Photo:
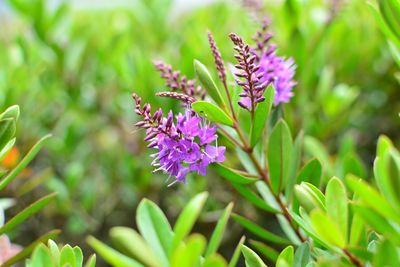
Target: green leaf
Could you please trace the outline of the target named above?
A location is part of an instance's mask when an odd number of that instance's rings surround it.
[[[248,177],[242,175],[235,170],[218,163],[216,164],[212,164],[212,168],[216,170],[220,175],[229,181],[234,183],[243,184],[250,184],[255,182],[259,180],[258,178]]]
[[[158,206],[153,202],[147,199],[143,199],[140,203],[137,209],[136,220],[140,233],[147,242],[157,256],[159,260],[162,264],[162,266],[168,266],[168,254],[172,247],[172,241],[174,237],[171,228],[167,219],[164,214]]]
[[[365,182],[358,178],[350,174],[346,177],[346,181],[351,190],[355,192],[359,198],[363,202],[368,206],[372,208],[377,212],[387,218],[394,220],[398,223],[400,223],[400,215],[396,212],[382,195],[380,195],[378,191],[370,186]]]
[[[281,252],[278,258],[276,263],[276,267],[289,267],[293,266],[294,251],[293,246],[288,246]]]
[[[348,202],[346,190],[344,184],[336,177],[332,177],[328,183],[326,190],[326,208],[327,214],[336,224],[340,229],[343,236],[347,239],[348,225]]]
[[[225,209],[214,230],[211,236],[207,249],[205,253],[205,257],[209,256],[217,251],[222,239],[228,221],[233,207],[233,203],[231,201]]]
[[[40,244],[34,251],[32,255],[31,262],[32,266],[35,267],[48,266],[52,266],[53,264],[52,262],[50,250],[43,244]]]
[[[311,258],[310,246],[308,242],[306,242],[302,244],[297,248],[294,256],[293,267],[306,267],[309,262],[310,262]]]
[[[14,136],[16,131],[16,123],[14,119],[10,118],[5,118],[7,119],[1,119],[0,122],[0,149],[3,149],[9,142]]]
[[[20,110],[18,105],[13,105],[8,108],[2,113],[0,115],[0,120],[10,118],[16,121],[18,121],[20,113]]]
[[[320,210],[312,211],[310,216],[313,229],[324,241],[340,248],[344,248],[346,244],[345,238],[338,227],[335,222],[322,211]]]
[[[53,261],[54,262],[58,264],[59,264],[60,260],[60,251],[57,244],[52,240],[48,240],[48,248],[50,249]]]
[[[311,225],[310,218],[304,218],[304,219],[294,212],[289,210],[289,212],[296,223],[297,224],[304,230],[306,234],[312,238],[315,242],[327,248],[333,248],[332,246],[323,240],[321,238],[312,228]],[[301,209],[300,207],[300,212],[303,216],[304,212],[302,208]]]
[[[235,249],[230,261],[228,267],[236,267],[240,256],[241,248],[245,241],[245,236],[242,236],[238,244]]]
[[[376,267],[399,266],[400,266],[400,261],[397,249],[391,242],[387,240],[384,240],[378,244],[377,250],[375,254],[374,253],[373,266]]]
[[[94,253],[93,256],[92,254],[87,262],[86,261],[85,267],[95,267],[96,265],[96,256]]]
[[[281,190],[286,182],[289,173],[292,154],[293,145],[291,136],[290,131],[287,125],[283,120],[279,120],[275,127],[273,129],[269,139],[268,152],[268,161],[271,181],[272,185],[272,189],[275,194],[278,194]]]
[[[201,266],[204,267],[226,267],[227,265],[226,260],[221,256],[217,254],[213,254],[213,255],[208,256],[205,260]]]
[[[377,157],[383,157],[383,156],[393,145],[391,141],[388,137],[384,135],[380,135],[378,141],[377,145],[377,149],[376,153]]]
[[[264,95],[265,96],[265,100],[257,105],[254,116],[254,120],[252,125],[250,137],[250,143],[251,147],[254,147],[257,143],[262,135],[264,129],[269,116],[272,105],[274,101],[275,90],[272,85],[271,85],[266,88]]]
[[[292,158],[290,171],[285,187],[285,195],[289,203],[292,202],[292,201],[294,186],[296,183],[297,173],[300,165],[302,152],[303,143],[303,139],[304,135],[302,131],[300,131],[295,140],[292,152]]]
[[[400,40],[396,35],[391,29],[391,28],[384,19],[379,12],[377,8],[370,3],[369,2],[370,9],[378,23],[378,24],[382,31],[386,36],[389,39],[396,44],[397,47],[400,47]]]
[[[21,223],[26,221],[29,218],[38,212],[47,205],[50,201],[54,199],[57,193],[53,193],[46,196],[38,200],[20,212],[0,228],[0,235],[8,232]]]
[[[250,240],[249,242],[252,247],[261,255],[270,260],[274,262],[276,262],[277,258],[278,258],[279,254],[274,248],[272,248],[261,242],[253,240]]]
[[[301,206],[308,212],[316,208],[320,209],[325,210],[325,196],[320,192],[318,188],[317,188],[311,184],[304,182],[303,182],[299,185],[295,185],[295,189],[294,191],[296,196],[299,201]]]
[[[222,94],[223,96],[223,92],[220,92],[220,90],[217,86],[208,70],[207,70],[206,66],[199,61],[195,59],[194,62],[194,68],[197,75],[201,83],[213,100],[218,104],[224,104]]]
[[[304,140],[304,144],[306,152],[310,155],[317,158],[321,163],[324,167],[324,169],[327,173],[325,174],[331,175],[333,171],[332,169],[332,165],[327,151],[323,144],[318,140],[316,138],[309,136],[305,136]]]
[[[40,150],[44,144],[51,136],[52,135],[46,135],[37,142],[17,165],[14,169],[9,172],[10,173],[0,181],[0,191],[3,189],[16,178],[18,174],[22,173],[21,172],[29,163],[36,155]]]
[[[199,215],[206,201],[208,196],[207,191],[202,193],[198,194],[190,200],[181,213],[178,218],[174,226],[174,232],[175,234],[173,240],[171,252],[175,250],[184,238],[189,234]]]
[[[375,159],[374,164],[374,173],[377,184],[379,188],[382,193],[386,198],[391,205],[400,213],[400,207],[399,209],[400,201],[400,194],[399,190],[397,190],[400,186],[400,156],[398,153],[398,151],[391,147],[383,152]]]
[[[160,264],[157,260],[157,258],[152,250],[142,237],[134,230],[130,228],[126,227],[113,227],[110,231],[110,236],[112,241],[119,250],[125,254],[134,258],[143,263],[144,265],[152,267],[160,266]]]
[[[0,152],[0,160],[3,160],[4,158],[8,153],[14,145],[16,140],[16,138],[12,138],[2,149]]]
[[[200,262],[200,258],[204,250],[206,243],[206,239],[199,234],[192,234],[187,240],[186,245],[180,244],[174,252],[172,256],[171,267],[188,267],[197,266]]]
[[[360,215],[361,218],[374,229],[374,231],[383,235],[390,240],[391,240],[398,245],[400,245],[400,233],[383,217],[369,208],[362,206],[358,204],[353,204],[352,207],[355,213]]]
[[[62,231],[58,230],[53,230],[49,232],[48,232],[37,239],[29,245],[27,246],[21,251],[13,257],[11,258],[6,262],[1,265],[3,267],[7,267],[11,266],[27,257],[31,254],[34,249],[43,243],[47,242],[49,239],[53,239],[57,237],[60,233]],[[41,266],[43,265],[38,265]]]
[[[144,265],[143,265],[108,246],[103,243],[95,238],[91,236],[89,236],[86,240],[89,245],[108,263],[112,266],[117,267],[144,267]]]
[[[76,265],[77,267],[81,267],[83,264],[83,257],[82,250],[77,246],[76,245],[73,249],[75,255]]]
[[[235,124],[234,123],[231,117],[224,112],[221,108],[211,103],[204,101],[197,101],[192,104],[192,106],[193,110],[200,114],[204,113],[206,118],[211,121],[216,123],[220,123],[228,126],[232,126]]]
[[[308,182],[314,185],[319,186],[320,184],[322,173],[322,166],[318,159],[314,158],[313,158],[305,164],[299,173],[296,180],[298,184],[299,183],[304,182]]]
[[[232,214],[233,219],[241,225],[246,229],[255,235],[267,241],[275,243],[275,244],[286,245],[291,244],[289,243],[291,242],[284,238],[270,232],[261,227],[247,219],[241,216],[236,214]]]
[[[365,236],[365,224],[361,217],[357,214],[354,214],[352,220],[351,228],[350,233],[349,244],[355,246],[359,245],[361,241],[363,236]]]
[[[241,249],[243,256],[244,254],[246,267],[265,267],[267,266],[255,252],[246,246],[242,244]]]
[[[251,190],[245,186],[233,183],[232,182],[233,187],[244,197],[250,202],[257,207],[268,212],[273,213],[279,213],[279,211],[269,205],[262,199]]]
[[[62,248],[60,256],[60,266],[64,266],[64,265],[68,264],[72,267],[75,267],[76,265],[76,260],[74,251],[70,245],[67,245]]]

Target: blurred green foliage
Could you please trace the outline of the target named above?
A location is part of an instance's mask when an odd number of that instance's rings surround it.
[[[41,227],[56,227],[64,230],[66,240],[82,241],[80,236],[89,232],[98,237],[105,236],[104,230],[116,225],[132,225],[131,218],[140,199],[145,196],[158,201],[168,217],[174,217],[193,194],[208,189],[219,193],[214,197],[227,204],[232,197],[216,175],[189,181],[188,186],[178,187],[180,194],[176,194],[163,183],[165,176],[151,173],[150,159],[141,139],[143,135],[131,125],[135,119],[130,95],[133,90],[147,101],[166,110],[179,108],[176,102],[153,97],[156,91],[162,90],[163,84],[152,64],[152,59],[163,59],[190,77],[194,77],[193,58],[198,59],[211,69],[213,62],[206,36],[207,29],[212,31],[226,62],[234,62],[232,47],[226,36],[233,30],[248,40],[258,28],[258,17],[269,16],[280,55],[294,56],[297,66],[295,96],[290,104],[285,106],[285,118],[294,133],[304,128],[306,159],[317,157],[323,165],[322,185],[333,175],[342,176],[349,172],[362,177],[370,177],[363,164],[373,162],[375,141],[380,133],[389,135],[395,144],[399,144],[399,79],[398,67],[378,21],[372,15],[370,7],[363,0],[345,1],[306,0],[265,1],[262,9],[256,11],[242,7],[240,1],[228,4],[223,2],[200,7],[184,12],[167,0],[136,1],[121,7],[84,9],[71,6],[67,1],[55,6],[44,0],[8,0],[13,14],[1,20],[4,25],[0,34],[0,106],[2,110],[17,102],[23,110],[17,134],[22,151],[38,137],[50,131],[54,136],[45,150],[35,161],[35,168],[45,165],[52,168],[45,185],[48,190],[58,192],[58,201]]]

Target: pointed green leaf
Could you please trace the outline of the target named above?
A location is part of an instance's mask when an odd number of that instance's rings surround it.
[[[312,159],[306,163],[300,171],[297,177],[297,183],[306,182],[308,182],[314,185],[319,186],[320,184],[322,173],[322,166],[318,159],[314,158]]]
[[[278,258],[276,263],[276,267],[289,267],[293,266],[294,251],[293,246],[288,246],[281,252]]]
[[[344,248],[346,244],[345,238],[338,227],[335,222],[322,211],[319,210],[312,211],[310,216],[313,229],[324,241],[340,248]]]
[[[262,199],[251,190],[245,186],[233,183],[233,187],[244,197],[250,202],[257,207],[268,212],[273,213],[278,213],[280,212],[269,205]]]
[[[218,104],[223,104],[223,92],[220,92],[220,90],[215,83],[212,77],[204,64],[197,60],[194,60],[194,68],[197,75],[201,83],[213,100]]]
[[[241,248],[245,241],[245,236],[242,236],[238,244],[235,249],[230,261],[228,267],[236,267],[240,256]]]
[[[85,267],[95,267],[96,265],[96,256],[94,253],[93,256],[92,254],[87,262],[86,261]]]
[[[60,261],[60,251],[57,244],[52,240],[48,240],[48,248],[50,249],[53,261],[54,262],[59,263]]]
[[[51,135],[47,135],[42,138],[34,145],[23,159],[19,162],[15,168],[8,173],[7,176],[0,180],[0,190],[4,189],[7,185],[13,181],[16,177],[29,163],[36,155],[40,150],[44,144]]]
[[[263,243],[258,241],[252,240],[249,241],[250,244],[258,253],[259,254],[263,256],[267,259],[271,260],[272,262],[276,262],[277,258],[278,258],[279,254],[274,248],[270,247]]]
[[[40,244],[34,251],[32,255],[31,262],[32,266],[36,267],[41,266],[51,266],[53,265],[51,257],[50,251],[44,244]]]
[[[13,105],[8,108],[2,113],[0,115],[0,120],[10,118],[16,121],[18,121],[20,113],[20,110],[18,105]]]
[[[242,245],[241,250],[243,255],[244,255],[246,267],[267,267],[260,257],[252,250],[246,246],[244,245]]]
[[[228,221],[233,207],[233,203],[231,201],[225,209],[214,230],[211,236],[206,252],[204,256],[206,257],[209,256],[217,251],[222,239]]]
[[[175,234],[173,239],[173,243],[171,251],[172,253],[176,249],[181,242],[190,232],[197,219],[198,218],[203,207],[206,201],[208,196],[208,192],[203,192],[193,197],[185,207],[179,216],[174,226],[174,232]]]
[[[189,236],[187,240],[186,245],[180,244],[174,252],[172,256],[171,267],[188,267],[197,266],[200,262],[200,258],[204,250],[206,243],[206,239],[199,234],[194,234]]]
[[[400,245],[400,233],[383,217],[369,208],[357,204],[353,204],[352,207],[355,213],[359,214],[362,219],[378,233],[382,234],[383,235],[388,239],[392,241],[398,245]]]
[[[293,267],[306,267],[309,262],[310,262],[311,258],[310,246],[308,242],[306,242],[302,244],[297,248],[294,256]]]
[[[220,123],[228,126],[232,126],[235,124],[234,123],[231,117],[227,114],[219,107],[211,103],[204,101],[197,101],[192,104],[192,106],[193,110],[200,114],[204,113],[205,117],[209,120],[216,123]]]
[[[271,85],[266,88],[266,89],[264,94],[265,100],[257,105],[254,116],[254,120],[252,125],[250,137],[250,141],[251,147],[254,147],[257,143],[261,137],[267,121],[269,116],[272,105],[274,101],[275,90],[272,85]]]
[[[328,183],[326,190],[326,210],[328,215],[339,227],[343,236],[347,239],[348,219],[348,202],[346,190],[344,184],[336,177],[332,177]]]
[[[4,158],[8,153],[14,145],[15,144],[16,138],[12,138],[3,148],[0,152],[0,160],[3,160]]]
[[[350,231],[349,244],[355,246],[359,245],[362,239],[362,237],[366,235],[365,223],[364,222],[361,217],[357,214],[354,214],[352,220],[351,229]]]
[[[60,233],[62,231],[58,230],[53,230],[49,232],[48,232],[37,239],[29,245],[27,246],[21,251],[13,257],[11,258],[6,262],[1,265],[3,267],[7,267],[12,266],[16,263],[19,262],[30,255],[34,249],[43,243],[47,242],[49,239],[53,239],[57,237]]]
[[[7,119],[1,119],[0,122],[0,149],[3,149],[9,142],[14,136],[16,131],[16,122],[14,119],[10,118],[5,118]]]
[[[103,243],[95,238],[91,236],[89,236],[86,240],[89,245],[108,263],[112,266],[115,267],[143,267],[145,266],[119,252],[108,246]]]
[[[153,202],[147,199],[143,199],[140,203],[137,209],[136,220],[140,233],[147,242],[157,256],[158,260],[162,263],[163,266],[168,266],[168,254],[171,249],[172,245],[173,234],[171,228],[167,219],[164,214],[158,206]]]
[[[380,195],[378,191],[370,186],[365,182],[358,178],[350,174],[346,177],[346,181],[351,190],[355,192],[361,201],[385,217],[394,220],[398,223],[400,223],[400,215],[396,212],[382,195]]]
[[[289,129],[286,123],[282,120],[280,120],[273,129],[271,135],[269,139],[268,150],[268,160],[270,175],[272,185],[272,189],[276,195],[280,192],[287,180],[289,173],[292,156],[292,152],[293,146],[291,134]]]
[[[83,264],[83,254],[81,249],[77,246],[76,245],[73,249],[75,255],[76,265],[77,267],[81,267]]]
[[[226,267],[227,265],[226,260],[221,256],[217,254],[213,254],[213,255],[208,256],[205,260],[201,266],[204,267]]]
[[[246,229],[255,235],[267,241],[275,243],[275,244],[286,245],[290,244],[290,241],[282,237],[272,233],[268,231],[256,224],[245,218],[241,216],[236,214],[232,214],[232,218]]]
[[[62,248],[60,256],[60,266],[63,266],[67,264],[71,266],[72,267],[76,267],[76,260],[74,251],[70,245],[67,245]]]
[[[110,236],[112,241],[115,245],[117,249],[118,249],[125,254],[141,262],[147,266],[153,267],[160,266],[160,264],[157,260],[157,258],[152,250],[142,237],[134,230],[130,228],[126,227],[113,227],[110,231]]]
[[[51,201],[55,198],[56,194],[54,193],[46,196],[38,200],[20,212],[0,228],[0,235],[6,233],[7,233],[21,223],[26,221],[29,218],[38,212],[42,209]]]
[[[396,266],[400,266],[400,260],[398,252],[396,246],[394,246],[391,242],[387,240],[384,240],[378,244],[377,250],[375,254],[374,253],[373,266],[376,267]]]
[[[292,201],[294,186],[296,183],[297,177],[297,173],[300,166],[302,152],[303,144],[303,139],[304,135],[302,131],[300,131],[296,138],[293,146],[292,155],[292,160],[290,166],[291,166],[287,181],[285,187],[285,195],[289,203]]]
[[[218,163],[212,165],[212,168],[216,170],[220,175],[229,181],[232,182],[240,184],[250,184],[255,182],[259,180],[259,179],[252,177],[247,177],[243,175],[242,175],[237,171]]]

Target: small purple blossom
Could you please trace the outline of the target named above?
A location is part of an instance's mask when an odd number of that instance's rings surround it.
[[[216,132],[217,128],[207,123],[204,118],[199,117],[193,110],[189,109],[183,114],[179,113],[175,118],[171,110],[165,118],[160,109],[152,115],[150,112],[150,104],[145,104],[142,109],[140,104],[141,100],[137,95],[133,95],[136,105],[135,112],[144,119],[135,125],[146,130],[146,134],[145,141],[149,142],[149,147],[159,150],[151,156],[154,158],[152,165],[156,167],[155,171],[163,171],[176,179],[172,184],[176,182],[184,182],[189,172],[196,172],[200,175],[206,175],[206,169],[209,164],[216,162],[224,162],[225,147],[215,145],[217,138]]]
[[[264,83],[272,84],[275,89],[275,94],[274,105],[276,106],[281,103],[286,103],[294,96],[292,90],[296,83],[293,79],[295,72],[296,67],[292,58],[286,59],[282,57],[277,56],[275,50],[276,50],[274,46],[270,46],[268,51],[262,54],[260,60],[258,73],[263,75],[260,79],[261,82]]]

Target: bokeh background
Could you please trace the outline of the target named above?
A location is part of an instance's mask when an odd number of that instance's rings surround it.
[[[17,103],[21,108],[17,137],[17,149],[3,164],[11,165],[41,136],[52,132],[53,138],[15,184],[5,194],[18,199],[18,205],[23,206],[47,192],[58,192],[57,201],[45,209],[43,214],[28,222],[15,234],[15,240],[23,244],[47,230],[57,228],[63,231],[59,241],[80,245],[85,249],[84,237],[90,234],[106,241],[110,227],[118,225],[134,226],[134,212],[139,201],[144,197],[157,201],[173,222],[184,203],[197,192],[208,190],[211,196],[207,209],[211,211],[220,209],[233,199],[236,203],[235,211],[246,213],[251,219],[252,211],[213,171],[206,177],[191,177],[187,184],[168,188],[163,174],[152,174],[150,152],[142,141],[143,133],[132,127],[137,118],[133,111],[132,91],[140,94],[143,100],[166,110],[180,108],[179,103],[166,99],[155,98],[154,93],[165,89],[164,83],[153,67],[153,60],[162,59],[189,77],[194,77],[193,59],[198,59],[213,70],[213,60],[207,40],[207,30],[212,32],[226,62],[234,62],[232,45],[228,37],[229,32],[235,32],[251,43],[251,37],[260,27],[260,19],[269,17],[279,55],[293,56],[297,65],[295,96],[285,107],[285,115],[295,134],[303,129],[305,136],[305,158],[318,154],[323,157],[326,174],[340,175],[350,169],[368,178],[378,134],[385,133],[399,145],[399,89],[400,73],[366,0],[346,0],[216,1],[162,0],[98,1],[2,0],[0,6],[0,110]],[[209,212],[202,217],[197,229],[207,236],[215,220],[214,212]],[[227,251],[231,250],[241,234],[238,226],[232,223],[230,236],[224,242]],[[270,224],[275,223],[266,217],[260,219]],[[329,154],[324,154],[323,147],[329,150]],[[339,160],[346,164],[335,164]]]

